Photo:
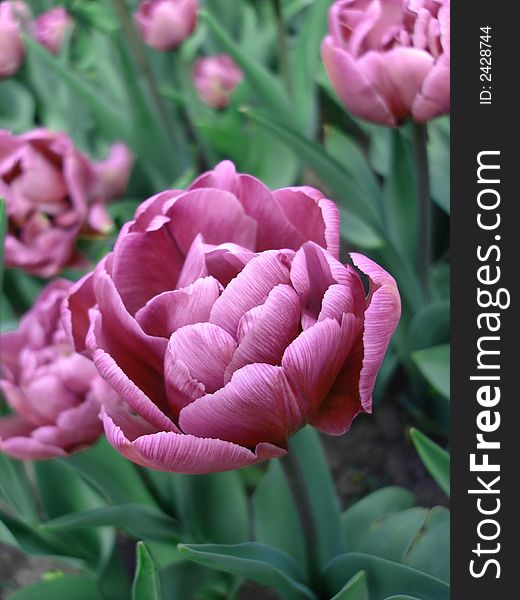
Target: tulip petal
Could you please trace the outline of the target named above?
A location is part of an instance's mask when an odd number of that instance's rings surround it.
[[[191,435],[178,434],[173,432],[161,432],[142,436],[134,439],[128,438],[125,431],[118,422],[105,412],[103,418],[107,439],[112,446],[127,458],[140,465],[158,470],[190,474],[217,472],[245,467],[264,460],[281,457],[287,452],[283,449],[271,444],[260,444],[256,447],[254,452],[246,448],[218,439],[199,438]]]
[[[265,300],[272,288],[279,284],[289,284],[289,267],[290,255],[289,251],[266,251],[250,261],[238,275],[229,284],[215,303],[211,312],[210,321],[224,329],[233,336],[236,336],[239,322],[245,313]]]
[[[148,301],[146,305],[136,313],[136,320],[147,335],[162,337],[169,339],[172,333],[181,327],[191,324],[208,321],[212,306],[220,294],[220,286],[217,280],[212,277],[204,277],[196,281],[191,285],[181,289],[161,293]]]
[[[253,447],[262,442],[278,444],[283,442],[305,424],[305,415],[286,380],[283,370],[279,367],[265,364],[250,364],[236,371],[228,384],[214,393],[199,398],[181,410],[179,422],[183,432],[202,437],[215,437],[247,447]]]
[[[381,267],[363,255],[352,252],[351,257],[354,264],[370,278],[370,290],[365,315],[363,339],[364,354],[359,386],[361,405],[366,412],[371,412],[372,394],[377,374],[382,362],[392,335],[396,328],[399,321],[401,310],[400,297],[395,280]]]
[[[238,326],[238,334],[239,344],[225,373],[225,383],[229,382],[234,372],[247,364],[258,363],[265,363],[273,365],[279,365],[285,349],[294,339],[298,332],[300,317],[300,300],[295,291],[289,285],[278,285],[272,289],[264,304],[253,308],[242,317]]]
[[[435,117],[449,112],[450,106],[450,62],[449,55],[445,53],[439,58],[434,66],[426,77],[419,93],[412,106],[412,113],[414,120],[420,123],[425,122]]]
[[[4,441],[0,440],[0,451],[18,460],[44,460],[66,456],[67,452],[61,448],[56,446],[48,445],[30,437],[12,437]]]

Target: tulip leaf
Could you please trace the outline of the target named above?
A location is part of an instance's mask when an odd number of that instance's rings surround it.
[[[313,510],[318,542],[318,556],[322,567],[334,557],[344,551],[341,530],[341,519],[339,507],[339,502],[323,450],[319,436],[313,428],[307,426],[290,439],[290,452],[293,452],[302,469],[303,474],[308,491]]]
[[[450,344],[445,344],[417,351],[412,354],[412,358],[421,373],[432,386],[447,399],[450,399]]]
[[[341,219],[340,224],[341,237],[347,241],[348,246],[352,245],[356,247],[370,250],[383,249],[384,242],[380,235],[376,233],[374,229],[365,222],[350,212],[344,205],[339,207]]]
[[[244,113],[267,130],[274,134],[277,139],[286,144],[328,184],[334,193],[339,204],[343,204],[354,214],[369,225],[374,226],[378,232],[381,228],[381,216],[370,200],[361,194],[342,164],[330,155],[317,143],[307,140],[303,136],[280,120],[269,117],[253,109],[244,109]]]
[[[389,595],[402,594],[416,596],[422,600],[449,600],[450,594],[450,589],[448,584],[432,576],[401,564],[374,556],[358,553],[346,553],[335,558],[325,567],[324,576],[329,588],[329,592],[333,594],[338,592],[344,584],[345,580],[352,577],[360,571],[365,571],[370,594],[370,600],[385,600]]]
[[[190,478],[187,482],[188,491],[187,510],[187,520],[198,539],[208,542],[227,544],[235,544],[249,540],[249,518],[246,493],[241,477],[235,470],[219,473],[211,473]]]
[[[432,477],[446,494],[448,497],[450,494],[450,456],[446,451],[423,434],[418,430],[413,427],[410,431],[410,435],[416,449],[424,465]]]
[[[85,574],[78,575],[57,575],[47,580],[42,581],[24,588],[15,592],[8,597],[13,600],[40,600],[44,599],[61,600],[104,600],[93,577]]]
[[[163,597],[161,589],[161,585],[157,568],[151,555],[146,545],[142,542],[138,542],[137,547],[137,565],[132,590],[132,600],[162,600]]]
[[[250,542],[235,545],[191,544],[179,544],[179,550],[191,560],[210,568],[229,573],[255,581],[260,584],[276,588],[289,600],[316,600],[314,594],[306,587],[304,575],[300,567],[291,556],[275,548],[255,542]]]
[[[177,600],[198,598],[211,600],[214,596],[206,595],[206,592],[213,589],[224,587],[224,591],[215,597],[220,598],[224,598],[229,585],[229,575],[212,569],[209,569],[202,565],[189,560],[178,560],[178,559],[160,568],[161,586],[165,599]]]
[[[122,504],[114,506],[107,506],[73,513],[56,518],[43,524],[42,529],[55,532],[88,528],[111,526],[125,530],[136,538],[174,543],[178,541],[178,522],[157,509],[150,506],[135,504]]]
[[[450,120],[448,116],[431,121],[428,125],[428,151],[430,174],[430,183],[432,196],[437,205],[448,214],[450,214]]]
[[[400,594],[398,595],[394,595],[386,598],[385,600],[421,600],[417,598],[408,595],[404,595]]]
[[[224,49],[230,54],[243,71],[245,76],[255,93],[265,106],[269,107],[271,112],[290,122],[295,120],[290,110],[280,83],[273,75],[243,52],[242,48],[231,39],[228,34],[214,18],[209,12],[201,11],[199,15],[201,22],[207,25],[209,29],[219,42]]]
[[[450,332],[450,303],[448,299],[434,300],[414,315],[408,329],[407,337],[408,339],[408,346],[413,350],[422,350],[429,347],[443,344],[449,340]]]
[[[360,571],[352,577],[338,593],[330,600],[370,600],[366,574],[365,571]]]
[[[8,79],[0,82],[0,128],[8,129],[14,133],[20,133],[32,127],[34,122],[35,108],[35,102],[33,97],[30,93],[24,86],[14,79]]]
[[[147,505],[156,506],[156,503],[139,474],[136,466],[117,453],[108,443],[105,438],[101,438],[94,446],[85,451],[73,455],[62,460],[75,469],[111,503],[138,503]]]
[[[38,516],[33,494],[23,463],[16,461],[0,452],[0,496],[9,506],[14,512],[18,516],[28,523],[38,521]]]
[[[305,564],[305,543],[294,501],[281,466],[278,461],[271,461],[263,478],[255,490],[252,498],[255,536],[258,541],[278,548],[289,554],[300,564]]]

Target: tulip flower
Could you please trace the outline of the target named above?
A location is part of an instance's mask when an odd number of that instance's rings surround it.
[[[21,28],[21,25],[28,22],[29,16],[29,10],[26,4],[19,0],[8,1],[0,2],[0,79],[9,77],[15,74],[22,64],[24,56],[24,47]]]
[[[138,464],[164,471],[200,473],[239,468],[285,454],[287,439],[308,423],[331,435],[346,432],[357,413],[370,410],[374,381],[400,313],[399,293],[392,277],[365,256],[353,255],[352,260],[369,279],[370,289],[366,296],[359,272],[338,260],[339,224],[337,208],[316,189],[301,186],[271,191],[254,177],[237,174],[232,164],[226,161],[197,179],[186,191],[168,190],[142,203],[133,220],[123,227],[112,252],[88,275],[74,285],[64,306],[64,323],[77,350],[91,356],[99,372],[122,399],[121,404],[103,403],[103,421],[108,441],[123,455]]]
[[[35,37],[39,43],[43,46],[50,52],[54,54],[58,54],[62,46],[67,29],[72,25],[72,20],[66,10],[62,7],[56,7],[39,16],[35,21],[33,26]]]
[[[167,51],[178,47],[185,39],[191,35],[197,23],[198,0],[146,0],[141,2],[134,16],[139,31],[144,42],[151,47],[159,51]]]
[[[8,219],[8,230],[5,242],[5,266],[20,268],[29,273],[43,277],[53,276],[66,266],[73,267],[87,264],[85,260],[75,251],[75,242],[80,234],[106,234],[112,226],[112,222],[104,207],[113,192],[120,191],[128,176],[130,156],[122,157],[119,149],[117,184],[107,183],[114,180],[114,166],[111,161],[95,164],[75,148],[71,140],[64,134],[42,129],[37,129],[22,135],[14,135],[6,131],[0,131],[0,196],[6,199]]]
[[[99,376],[91,360],[74,352],[61,324],[60,306],[72,282],[64,280],[57,280],[47,286],[39,296],[31,310],[24,316],[17,330],[0,335],[0,352],[2,371],[0,387],[13,413],[0,418],[0,451],[18,459],[44,459],[63,456],[91,445],[103,431],[99,413],[102,401],[117,401],[115,394],[108,384]]]
[[[219,55],[199,59],[196,63],[193,70],[193,81],[196,89],[202,101],[206,104],[213,108],[219,109],[223,108],[229,104],[232,93],[243,78],[242,72],[229,55]]]
[[[354,115],[373,122],[395,127],[409,117],[420,124],[448,112],[450,105],[450,0],[337,0],[329,11],[329,32],[322,45],[322,55],[325,67],[334,88],[341,101]]]

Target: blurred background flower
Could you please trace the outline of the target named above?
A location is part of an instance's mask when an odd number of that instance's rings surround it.
[[[141,2],[134,16],[143,41],[154,49],[162,52],[174,49],[182,43],[187,37],[191,35],[197,23],[198,0],[146,0]]]
[[[193,79],[195,87],[200,97],[204,103],[213,108],[220,109],[225,107],[229,104],[232,93],[243,78],[243,74],[231,57],[227,55],[219,55],[200,58],[195,64],[193,70]]]
[[[73,25],[73,22],[66,10],[62,7],[56,7],[37,17],[33,24],[33,29],[35,37],[39,43],[43,46],[50,52],[54,54],[58,54],[64,41],[67,29]]]
[[[0,79],[8,77],[16,73],[22,64],[24,55],[24,47],[22,35],[22,24],[27,24],[30,17],[30,13],[27,4],[19,0],[7,0],[0,3]]]

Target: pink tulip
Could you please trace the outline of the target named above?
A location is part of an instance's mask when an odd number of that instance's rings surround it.
[[[113,171],[113,165],[105,163],[94,164],[75,148],[71,140],[64,134],[42,129],[37,129],[22,135],[14,135],[6,131],[0,131],[0,196],[6,199],[9,224],[5,244],[5,262],[8,267],[17,267],[29,273],[44,277],[54,276],[66,266],[85,265],[85,260],[75,251],[75,242],[80,234],[105,234],[113,226],[104,206],[114,188],[113,184],[107,185],[107,171]],[[128,162],[121,161],[119,172],[121,179],[116,186],[118,192],[124,179],[128,176]]]
[[[49,51],[54,54],[58,54],[62,46],[67,29],[72,25],[72,20],[66,10],[62,7],[56,7],[37,17],[34,23],[34,30],[37,41]]]
[[[337,0],[329,11],[329,33],[322,45],[322,57],[330,79],[341,101],[356,116],[378,123],[395,127],[408,118],[421,123],[448,112],[450,107],[450,0]]]
[[[24,56],[24,47],[21,26],[27,23],[29,18],[29,10],[26,4],[19,0],[8,1],[0,2],[0,79],[9,77],[15,74],[22,64]]]
[[[226,161],[197,179],[187,191],[171,190],[152,197],[139,207],[133,220],[124,226],[111,253],[72,289],[64,308],[64,324],[77,349],[91,356],[99,372],[125,402],[118,405],[105,402],[102,415],[107,439],[122,455],[139,464],[164,471],[200,473],[239,468],[286,453],[286,439],[308,423],[331,435],[345,432],[359,411],[370,412],[374,381],[400,313],[400,299],[394,279],[381,268],[362,255],[352,255],[353,261],[370,279],[370,291],[366,297],[359,273],[338,261],[339,224],[337,208],[318,191],[307,187],[271,190],[249,175],[237,175],[232,164]]]
[[[198,0],[146,0],[141,2],[134,16],[137,25],[144,43],[159,51],[167,51],[175,48],[191,35],[195,28],[197,23]]]
[[[243,78],[242,72],[229,55],[219,55],[199,59],[196,63],[193,70],[193,79],[195,87],[202,101],[211,107],[218,109],[224,108],[229,104],[232,93]]]
[[[93,443],[103,431],[99,415],[101,400],[116,402],[115,394],[108,384],[99,376],[91,360],[74,352],[61,325],[60,306],[71,284],[65,280],[57,280],[47,286],[40,295],[31,310],[23,318],[18,330],[2,334],[0,338],[1,360],[3,373],[0,386],[8,404],[14,412],[8,416],[0,418],[0,451],[19,459],[45,459],[65,455],[83,448]]]

